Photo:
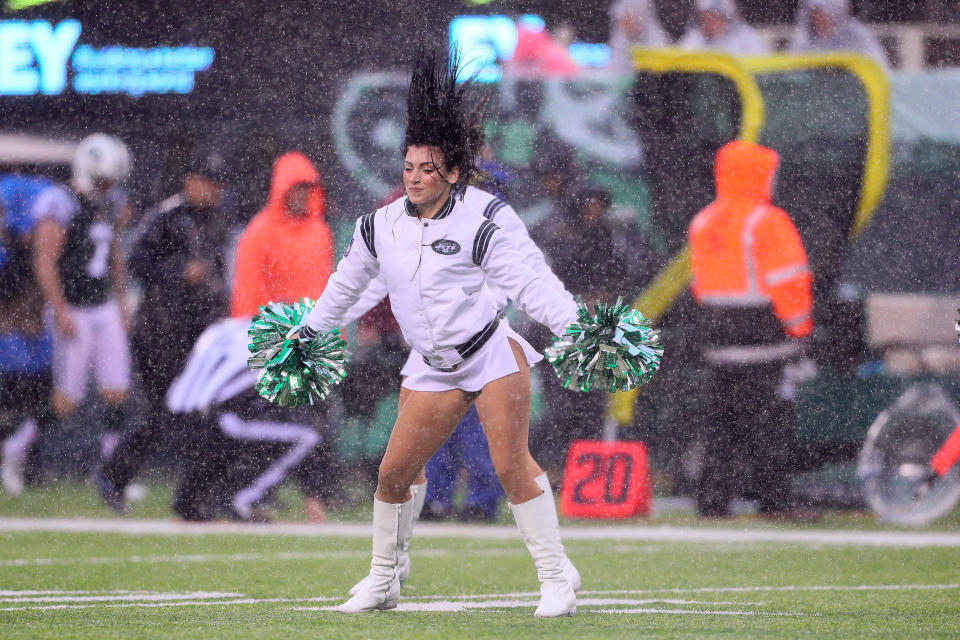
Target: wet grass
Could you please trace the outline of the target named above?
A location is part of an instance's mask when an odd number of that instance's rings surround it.
[[[809,638],[954,638],[960,625],[960,548],[886,548],[765,542],[569,541],[566,547],[585,579],[577,617],[536,621],[532,616],[537,584],[533,565],[519,540],[414,538],[413,573],[400,602],[503,600],[483,608],[457,612],[399,611],[349,617],[315,608],[340,602],[351,583],[366,571],[370,541],[364,538],[304,537],[273,535],[127,535],[98,533],[0,532],[0,638],[389,638],[393,640],[432,638]],[[14,501],[0,496],[0,515],[109,515],[90,490],[76,484],[46,489],[60,496],[28,495]],[[156,486],[138,508],[144,517],[165,517],[169,492]],[[869,518],[836,515],[827,528],[875,529]],[[732,520],[736,528],[772,526],[750,515]],[[285,495],[292,518],[298,509],[295,495]],[[684,515],[657,524],[686,524]],[[637,613],[616,613],[624,609],[644,609]],[[513,603],[517,592],[531,594]],[[177,605],[177,596],[194,603]],[[360,508],[352,517],[365,518]]]

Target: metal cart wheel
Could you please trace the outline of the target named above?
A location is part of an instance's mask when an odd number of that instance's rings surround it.
[[[960,499],[960,464],[956,464],[944,475],[938,476],[931,471],[930,459],[960,423],[960,410],[939,384],[917,383],[908,388],[891,407],[881,412],[870,428],[858,459],[857,473],[863,484],[864,495],[870,507],[885,521],[906,525],[921,525],[934,521],[951,511]]]

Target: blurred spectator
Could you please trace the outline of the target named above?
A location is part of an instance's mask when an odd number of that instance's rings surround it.
[[[559,24],[553,31],[553,41],[561,47],[562,47],[565,52],[568,52],[570,47],[576,40],[576,27],[571,23],[566,21]]]
[[[532,171],[541,188],[542,197],[524,210],[521,215],[524,223],[536,232],[536,227],[547,224],[561,217],[569,205],[570,196],[569,191],[573,183],[574,170],[576,159],[575,151],[570,145],[556,140],[548,132],[544,132],[536,143],[531,164]]]
[[[522,21],[517,23],[517,44],[512,57],[505,63],[505,70],[509,73],[525,77],[558,76],[573,76],[580,70],[570,57],[566,47],[555,39],[541,24],[532,24]]]
[[[619,242],[617,229],[609,216],[610,197],[604,190],[589,185],[575,190],[569,206],[537,230],[536,238],[557,277],[566,284],[572,294],[579,297],[590,307],[596,302],[613,303],[619,295],[628,295],[638,289],[635,272],[636,266],[646,260],[642,243]],[[577,439],[600,439],[608,394],[602,390],[584,393],[563,389],[555,375],[544,375],[545,409],[531,440],[534,455],[554,480],[559,476],[569,443]]]
[[[624,73],[632,71],[631,50],[635,47],[651,48],[666,47],[673,43],[662,26],[652,0],[615,0],[609,8],[610,28],[609,46],[611,51],[610,70]]]
[[[424,520],[437,520],[455,516],[464,521],[493,521],[497,519],[499,502],[503,494],[490,457],[489,448],[476,408],[472,405],[450,437],[426,464],[427,491],[424,506],[420,518]],[[458,480],[462,472],[465,476],[466,482],[462,507],[457,514],[454,509],[454,499]]]
[[[505,197],[504,193],[511,179],[510,173],[507,168],[497,160],[494,150],[489,144],[485,144],[478,157],[477,166],[481,173],[481,181],[475,186],[501,199]]]
[[[768,48],[759,34],[744,21],[738,10],[734,0],[696,0],[694,18],[678,44],[683,48],[693,50],[718,50],[733,55],[761,55],[767,52]]]
[[[104,403],[103,418],[105,433],[118,433],[125,424],[127,395],[130,383],[130,356],[124,309],[126,273],[119,245],[116,202],[111,196],[117,184],[127,176],[130,166],[129,150],[120,140],[104,134],[93,134],[80,142],[74,154],[70,188],[40,179],[21,179],[17,185],[7,184],[13,190],[19,189],[20,215],[27,213],[32,217],[33,270],[35,281],[45,301],[45,323],[52,335],[52,365],[53,389],[48,408],[40,400],[40,408],[34,410],[35,426],[30,432],[22,432],[18,447],[5,450],[5,479],[10,488],[22,488],[22,472],[35,436],[41,434],[60,420],[74,414],[86,396],[91,374],[95,378]],[[33,282],[22,280],[29,287]]]
[[[143,294],[134,325],[134,362],[147,406],[143,420],[124,435],[96,478],[102,497],[113,507],[123,509],[123,491],[158,444],[160,437],[176,423],[165,409],[164,396],[171,382],[181,369],[192,346],[204,329],[223,313],[227,306],[225,279],[225,254],[232,223],[220,206],[227,177],[227,163],[220,153],[207,151],[193,156],[183,179],[182,191],[160,203],[146,214],[134,231],[129,259],[132,276],[141,283]]]
[[[328,432],[321,438],[316,429],[324,423],[322,408],[292,409],[273,406],[254,391],[255,376],[248,371],[246,329],[261,306],[273,302],[291,303],[305,297],[316,298],[322,291],[333,269],[333,237],[325,220],[326,198],[317,170],[303,153],[288,152],[275,161],[267,204],[248,224],[238,243],[231,303],[232,320],[219,321],[206,330],[193,348],[186,367],[167,392],[167,405],[172,412],[185,414],[200,427],[194,432],[186,466],[172,504],[174,511],[186,520],[209,520],[223,513],[240,520],[260,519],[269,493],[294,469],[306,497],[304,508],[311,522],[325,519],[324,496],[332,494],[340,474],[332,472],[332,438]]]
[[[858,52],[870,57],[886,68],[889,64],[884,50],[876,36],[863,24],[854,18],[849,0],[802,0],[797,11],[794,32],[788,48],[792,52],[841,51]]]
[[[166,396],[167,407],[172,413],[184,414],[197,428],[184,452],[189,460],[175,493],[172,505],[174,511],[187,521],[211,520],[223,514],[238,520],[268,521],[270,492],[282,482],[292,470],[299,468],[322,439],[312,424],[317,410],[311,406],[293,408],[273,406],[255,391],[257,375],[247,366],[250,318],[242,317],[217,321],[203,333],[190,353],[185,369],[174,381]],[[327,468],[311,468],[312,473],[324,473]]]
[[[51,338],[41,321],[43,299],[36,285],[32,265],[31,235],[37,220],[31,210],[37,195],[52,184],[48,179],[11,174],[0,176],[0,433],[4,439],[0,455],[0,479],[5,490],[15,495],[22,493],[27,474],[36,470],[28,461],[37,432],[36,415],[48,411],[51,388]]]
[[[236,317],[249,317],[256,314],[260,306],[272,301],[292,303],[303,297],[317,298],[334,270],[333,237],[326,220],[326,194],[320,182],[320,175],[307,157],[299,152],[291,152],[280,156],[274,165],[269,197],[266,206],[248,224],[239,239],[231,301],[231,316]]]
[[[289,152],[279,157],[274,165],[269,197],[266,206],[249,223],[239,240],[231,302],[231,316],[236,317],[249,317],[256,314],[260,306],[272,301],[290,303],[305,297],[315,299],[322,293],[335,266],[333,237],[326,220],[326,194],[321,182],[321,176],[307,157],[300,152]],[[297,468],[297,477],[305,496],[305,509],[311,520],[318,521],[324,518],[324,499],[335,494],[339,474],[334,471],[333,438],[329,428],[324,428],[325,418],[321,407],[312,413],[312,423],[324,431],[324,436],[309,458]]]
[[[791,390],[782,387],[787,367],[801,358],[801,340],[812,332],[812,276],[800,235],[786,212],[771,205],[772,190],[779,159],[774,150],[737,140],[719,149],[715,161],[716,200],[694,217],[687,232],[691,254],[692,292],[699,309],[704,362],[709,372],[710,412],[704,425],[706,449],[697,489],[697,508],[700,516],[726,516],[733,495],[758,495],[761,514],[782,515],[793,507],[788,476],[793,438]],[[752,474],[754,482],[740,484],[743,478]]]
[[[617,296],[633,289],[638,264],[648,259],[634,248],[620,241],[618,230],[610,217],[610,195],[602,189],[591,186],[583,186],[576,189],[568,207],[539,228],[536,236],[557,277],[568,286],[573,294],[581,297],[589,306],[596,302],[613,302]]]

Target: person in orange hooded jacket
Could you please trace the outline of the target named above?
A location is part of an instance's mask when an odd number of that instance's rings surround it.
[[[702,354],[711,382],[711,406],[706,455],[697,488],[697,504],[700,515],[724,516],[734,493],[758,495],[761,514],[783,514],[796,507],[787,485],[792,427],[789,385],[784,383],[784,370],[802,357],[802,340],[812,332],[812,275],[800,235],[787,213],[771,204],[774,180],[779,161],[776,151],[748,142],[734,141],[719,149],[715,161],[716,199],[692,220],[688,229],[692,276],[692,294],[699,308],[704,343]],[[747,468],[753,472],[753,493],[737,485]]]
[[[333,237],[325,218],[326,200],[319,174],[308,158],[299,152],[290,152],[281,156],[275,163],[270,193],[266,206],[250,222],[239,239],[231,303],[231,316],[236,317],[254,316],[260,306],[272,301],[291,303],[305,296],[317,296],[323,289],[334,268]]]

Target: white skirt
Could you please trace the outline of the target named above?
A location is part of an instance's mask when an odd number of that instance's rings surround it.
[[[509,343],[510,339],[514,340],[523,350],[528,365],[532,366],[543,359],[542,355],[535,350],[526,340],[514,331],[505,320],[501,320],[496,332],[479,351],[466,359],[456,371],[446,372],[438,371],[427,364],[419,353],[412,349],[400,374],[406,378],[401,385],[408,389],[418,391],[444,391],[459,389],[469,392],[479,391],[487,384],[492,381],[520,371]]]

